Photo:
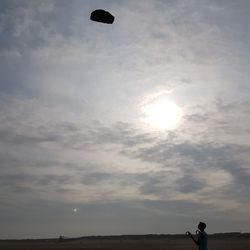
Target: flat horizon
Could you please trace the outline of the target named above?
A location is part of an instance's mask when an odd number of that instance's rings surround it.
[[[57,240],[62,236],[62,240],[69,240],[89,238],[94,238],[92,239],[99,238],[120,238],[125,237],[126,239],[139,238],[141,237],[156,238],[168,236],[181,236],[186,237],[185,233],[168,233],[160,234],[162,233],[154,234],[150,233],[148,234],[120,234],[104,235],[106,234],[100,235],[89,235],[75,236],[71,236],[58,235],[58,237],[54,237],[36,238],[29,237],[19,238],[0,238],[0,240],[18,240]],[[249,237],[250,237],[250,232],[241,232],[231,231],[233,232],[227,231],[229,232],[220,232],[208,233],[209,236],[228,236],[245,235]]]

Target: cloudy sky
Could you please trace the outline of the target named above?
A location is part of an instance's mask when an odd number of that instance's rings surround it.
[[[0,0],[0,222],[0,238],[34,238],[46,237],[119,234],[182,233],[188,230],[194,232],[199,221],[207,222],[207,232],[249,231],[250,223],[250,91],[249,78],[250,49],[249,16],[250,4],[248,0],[233,1],[229,0],[82,0]],[[115,22],[111,25],[89,21],[90,12],[99,8],[109,10],[115,17]]]

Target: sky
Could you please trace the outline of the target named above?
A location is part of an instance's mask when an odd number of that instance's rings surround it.
[[[141,1],[123,0],[0,0],[0,222],[0,238],[37,238],[65,236],[173,233],[195,232],[199,220],[207,222],[207,233],[238,231],[250,232],[250,91],[249,78],[250,49],[249,16],[250,4],[249,0],[145,0]],[[96,9],[105,9],[116,17],[112,25],[89,21],[90,13]]]

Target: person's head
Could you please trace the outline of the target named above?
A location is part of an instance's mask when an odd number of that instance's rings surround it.
[[[199,222],[198,227],[199,230],[204,231],[206,227],[206,223],[202,222]]]

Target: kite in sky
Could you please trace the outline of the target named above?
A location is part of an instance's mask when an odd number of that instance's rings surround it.
[[[106,11],[101,9],[98,9],[94,11],[91,14],[90,19],[93,21],[109,24],[112,24],[113,23],[115,18],[114,17],[113,15]]]

